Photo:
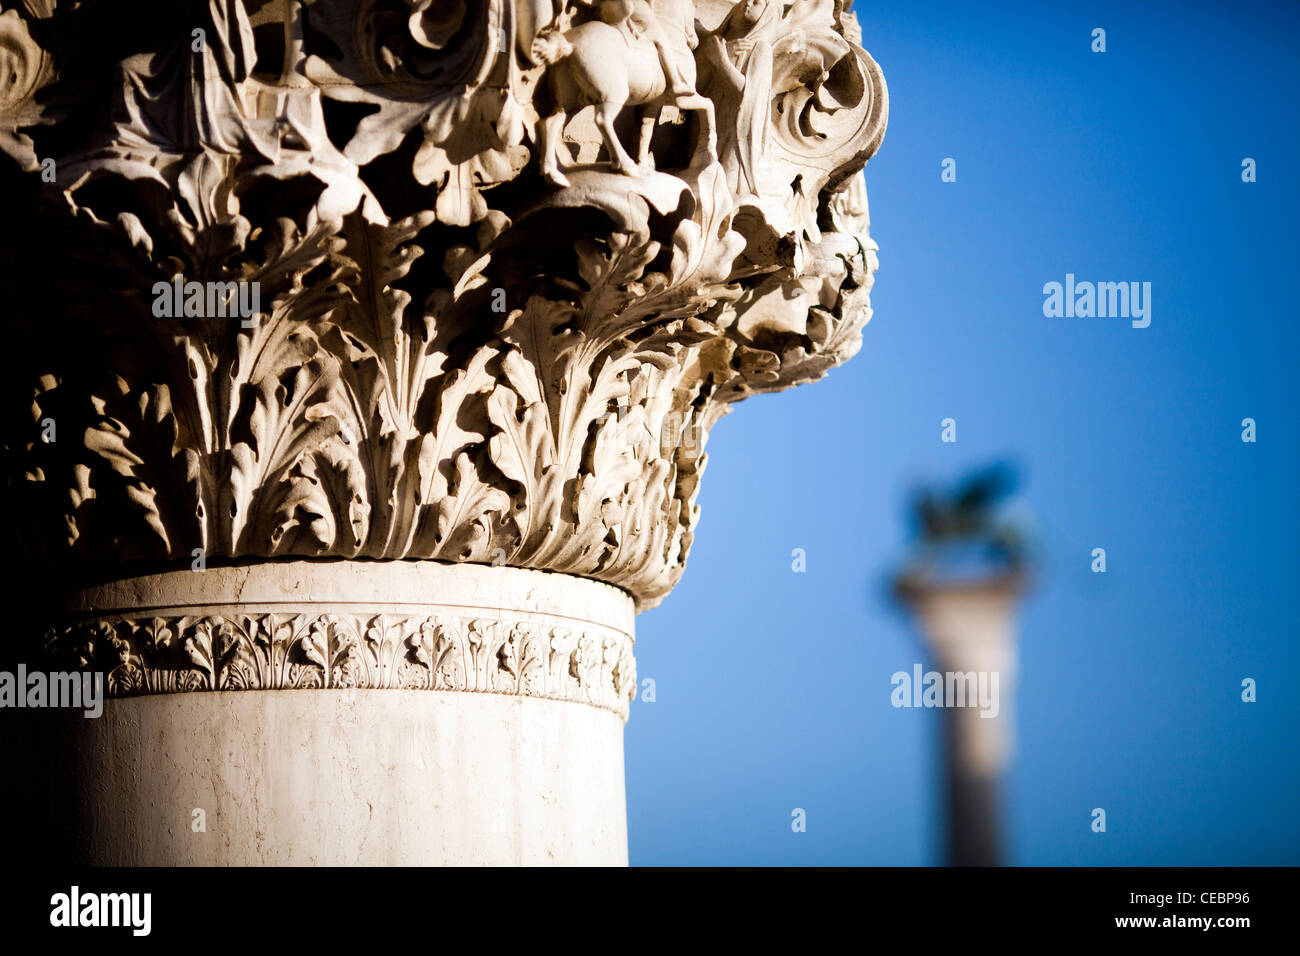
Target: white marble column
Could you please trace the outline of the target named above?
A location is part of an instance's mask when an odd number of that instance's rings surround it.
[[[816,380],[859,348],[876,264],[861,171],[885,134],[887,91],[853,15],[830,3],[654,0],[624,23],[617,6],[521,0],[388,7],[358,0],[211,1],[196,13],[123,1],[90,17],[36,3],[0,16],[8,85],[0,94],[0,180],[10,201],[0,256],[14,370],[2,387],[7,547],[23,561],[24,621],[2,658],[28,668],[103,674],[109,699],[100,719],[27,709],[5,740],[23,779],[8,795],[59,859],[98,863],[626,863],[621,730],[636,692],[632,616],[665,598],[683,571],[699,518],[696,500],[709,428],[743,397]]]
[[[910,592],[910,600],[938,670],[945,674],[972,674],[996,689],[993,706],[988,709],[968,700],[965,706],[947,706],[944,712],[944,794],[949,862],[954,865],[993,866],[1006,863],[1001,822],[1001,781],[1014,750],[1014,697],[1018,656],[1017,611],[1024,583],[1017,577],[1000,577],[987,580],[923,585]]]
[[[107,675],[111,694],[103,718],[66,721],[62,732],[75,735],[78,778],[114,781],[111,787],[78,787],[71,813],[78,845],[91,863],[160,865],[351,864],[626,864],[622,729],[636,679],[632,651],[633,600],[623,591],[598,581],[536,571],[465,564],[291,561],[126,578],[78,592],[70,600],[71,624],[58,637],[119,658]],[[204,831],[192,830],[195,809],[203,810]]]

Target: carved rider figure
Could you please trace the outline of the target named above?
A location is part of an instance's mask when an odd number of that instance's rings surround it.
[[[681,64],[682,51],[671,49],[674,45],[649,0],[596,0],[601,21],[626,30],[631,39],[638,40],[645,36],[652,42],[658,54],[669,93],[676,98],[695,94],[694,85],[683,71]],[[681,38],[686,40],[686,56],[698,41],[694,34],[693,24],[672,24],[681,34]]]

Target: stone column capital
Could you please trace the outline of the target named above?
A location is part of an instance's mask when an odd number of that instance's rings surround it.
[[[842,3],[655,0],[620,20],[618,5],[496,0],[461,5],[384,0],[216,1],[141,17],[139,42],[94,41],[106,18],[133,16],[131,4],[32,2],[0,16],[3,52],[14,80],[0,96],[0,139],[9,204],[4,298],[23,373],[6,379],[4,454],[13,543],[41,567],[161,569],[284,558],[427,559],[563,572],[619,586],[642,608],[658,603],[681,575],[698,519],[696,500],[708,430],[738,399],[816,379],[858,349],[876,260],[860,171],[884,136],[886,85]]]
[[[664,598],[682,574],[700,516],[696,502],[710,427],[741,398],[816,380],[859,348],[876,261],[861,170],[882,141],[888,109],[885,82],[839,0],[209,0],[163,5],[135,0],[26,0],[0,18],[0,181],[6,199],[0,289],[15,372],[2,378],[0,446],[8,544],[32,572],[20,628],[44,644],[0,643],[0,659],[70,687],[102,674],[109,699],[94,720],[57,705],[8,715],[21,771],[6,797],[41,839],[58,834],[66,859],[92,864],[627,863],[622,731],[636,687],[632,617]],[[209,831],[190,829],[194,812],[207,812]]]

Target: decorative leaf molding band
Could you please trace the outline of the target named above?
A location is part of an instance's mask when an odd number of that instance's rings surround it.
[[[609,710],[626,720],[637,683],[631,638],[611,628],[541,616],[468,616],[450,609],[430,609],[420,614],[242,610],[226,615],[100,618],[48,630],[44,648],[51,666],[104,672],[109,697],[208,691],[350,688],[477,692],[583,703]]]
[[[818,379],[859,349],[876,263],[861,169],[882,142],[887,116],[887,88],[842,0],[220,0],[158,4],[123,0],[0,0],[0,181],[9,226],[0,237],[0,287],[10,345],[23,359],[1,386],[0,459],[10,547],[52,574],[130,563],[172,567],[221,558],[430,559],[559,571],[619,585],[644,608],[659,602],[681,575],[700,518],[696,501],[708,432],[738,399]]]

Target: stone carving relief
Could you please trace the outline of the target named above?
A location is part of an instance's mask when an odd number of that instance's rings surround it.
[[[107,692],[113,697],[180,692],[336,688],[428,690],[501,694],[583,703],[615,712],[625,721],[638,683],[630,636],[592,624],[555,626],[544,621],[465,616],[441,610],[427,614],[322,612],[205,614],[157,617],[114,616],[52,628],[45,635],[44,657],[53,667],[104,672]]]
[[[298,557],[466,561],[559,571],[615,583],[651,607],[681,575],[699,517],[696,499],[709,429],[739,399],[817,379],[858,350],[876,262],[861,171],[885,134],[887,89],[844,2],[830,0],[226,0],[160,5],[121,0],[4,0],[0,23],[0,164],[9,227],[1,238],[6,330],[26,365],[6,378],[1,440],[11,541],[36,566],[56,569]],[[196,663],[167,678],[188,681],[469,682],[528,688],[604,687],[624,663],[592,637],[585,649],[530,630],[489,638],[469,625],[263,618],[248,621],[124,622],[123,668],[164,646]],[[144,680],[155,671],[136,664],[117,679]]]

